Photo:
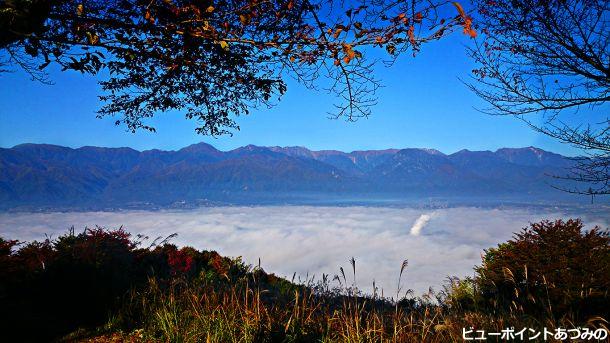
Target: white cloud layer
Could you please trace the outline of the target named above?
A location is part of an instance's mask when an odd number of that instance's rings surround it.
[[[112,228],[122,226],[133,234],[143,234],[152,238],[178,233],[173,242],[179,245],[188,245],[200,249],[216,250],[225,256],[242,256],[248,263],[257,264],[260,257],[263,269],[290,278],[295,271],[299,275],[337,274],[340,266],[351,271],[348,261],[352,255],[356,260],[356,283],[362,289],[370,289],[373,281],[388,294],[395,293],[398,275],[402,261],[407,258],[410,264],[403,277],[403,284],[420,294],[432,286],[438,290],[447,276],[472,276],[472,267],[479,263],[482,251],[510,238],[514,232],[534,221],[564,217],[561,213],[536,213],[521,209],[450,208],[430,211],[407,208],[358,207],[270,206],[266,207],[216,207],[185,211],[70,212],[66,213],[0,213],[0,237],[23,240],[45,239],[45,235],[56,237],[74,226],[77,230],[97,225]],[[587,225],[608,226],[608,221],[588,221]]]

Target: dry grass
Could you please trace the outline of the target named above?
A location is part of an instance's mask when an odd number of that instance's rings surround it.
[[[558,327],[567,328],[575,327],[574,323],[554,321],[550,318],[530,318],[524,313],[516,311],[494,313],[481,310],[464,310],[459,307],[456,297],[464,297],[465,281],[452,280],[443,292],[416,298],[409,297],[410,290],[401,295],[400,281],[396,295],[401,301],[380,297],[377,293],[363,296],[354,285],[349,286],[342,270],[340,287],[331,288],[329,280],[285,289],[281,291],[259,287],[257,279],[243,278],[219,285],[218,280],[212,280],[202,277],[196,282],[176,282],[162,287],[152,278],[146,291],[132,294],[126,310],[145,314],[138,329],[129,333],[116,333],[116,329],[120,324],[120,319],[108,326],[112,334],[84,340],[84,342],[112,342],[116,341],[149,342],[340,342],[348,343],[365,342],[462,342],[462,328],[484,329],[488,332],[498,332],[508,327],[521,328],[525,327],[554,329]],[[406,262],[401,269],[401,276],[406,266]]]

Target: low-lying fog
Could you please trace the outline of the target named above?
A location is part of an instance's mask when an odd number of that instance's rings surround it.
[[[0,213],[0,236],[27,241],[45,239],[45,234],[55,238],[73,226],[78,230],[96,225],[112,228],[122,226],[134,235],[140,233],[152,238],[178,233],[173,242],[178,245],[188,245],[200,249],[216,250],[225,256],[242,256],[247,263],[257,264],[260,257],[262,266],[266,271],[290,278],[294,272],[302,276],[315,274],[318,278],[323,273],[334,275],[339,273],[339,267],[343,266],[349,279],[351,268],[348,261],[352,256],[356,259],[357,286],[370,291],[373,280],[387,294],[394,294],[402,260],[409,259],[409,265],[402,283],[420,294],[432,286],[438,291],[447,276],[472,276],[474,266],[479,264],[483,250],[510,238],[513,233],[533,221],[563,218],[564,214],[534,212],[523,209],[503,209],[457,208],[429,210],[406,208],[284,206],[264,207],[216,207],[185,211],[157,211],[38,213]],[[607,228],[610,221],[601,219],[591,220],[583,217],[588,229],[596,225]]]

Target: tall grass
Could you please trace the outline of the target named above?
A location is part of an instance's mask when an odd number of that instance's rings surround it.
[[[135,310],[144,314],[139,331],[141,341],[178,342],[340,342],[348,343],[365,342],[463,342],[462,333],[463,328],[483,329],[487,332],[498,332],[509,327],[542,329],[573,328],[580,324],[567,321],[557,321],[550,317],[535,318],[527,315],[523,310],[505,311],[499,307],[492,309],[477,306],[473,298],[476,294],[472,280],[450,279],[442,292],[436,293],[432,292],[420,297],[412,297],[410,290],[401,294],[400,279],[396,298],[384,298],[375,291],[371,294],[362,294],[355,285],[347,282],[345,274],[341,271],[338,285],[331,285],[327,277],[317,283],[310,279],[303,284],[281,292],[260,287],[256,278],[243,277],[230,280],[220,288],[216,280],[203,277],[194,282],[176,281],[164,287],[151,278],[146,291],[132,295],[126,309]],[[589,324],[593,327],[604,327],[607,322],[600,317]],[[406,269],[406,262],[401,269],[400,277]],[[491,337],[487,340],[491,342],[502,340]],[[463,305],[468,297],[469,301],[467,310]],[[254,271],[251,275],[263,275]]]
[[[148,288],[143,292],[131,295],[125,311],[144,313],[141,325],[144,340],[179,342],[441,342],[456,341],[460,339],[461,331],[446,323],[443,307],[431,301],[418,300],[411,302],[383,298],[377,294],[363,295],[354,285],[346,286],[345,282],[333,287],[323,281],[315,283],[311,280],[306,284],[283,293],[259,287],[256,280],[245,278],[230,281],[224,286],[220,286],[213,280],[203,278],[194,282],[176,281],[164,287],[154,279],[150,279]]]

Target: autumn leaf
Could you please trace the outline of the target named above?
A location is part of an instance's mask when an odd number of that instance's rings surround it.
[[[149,21],[149,22],[153,24],[155,23],[155,19],[152,15],[150,11],[147,10],[145,14],[145,19]]]
[[[76,12],[78,16],[82,16],[84,12],[84,8],[83,4],[78,4],[77,7]]]
[[[464,17],[466,15],[464,10],[460,3],[456,2],[453,2],[453,4],[456,8],[458,11],[460,16]]]
[[[462,18],[463,23],[462,25],[464,34],[468,35],[472,38],[475,38],[477,36],[477,32],[472,27],[472,18],[466,14],[462,6],[457,2],[453,2],[453,4],[456,8],[458,12],[460,17]]]
[[[209,6],[206,10],[207,13],[210,13],[214,11],[216,9],[212,6]]]
[[[410,26],[408,30],[408,33],[409,41],[414,47],[416,44],[416,42],[414,32],[414,26]]]
[[[343,29],[342,28],[338,28],[335,32],[333,36],[335,39],[338,38],[341,33],[342,31],[343,33]]]
[[[423,16],[421,12],[417,12],[415,15],[414,21],[417,23],[421,23],[423,19]]]
[[[351,59],[353,59],[354,58],[356,54],[354,50],[350,49],[347,53],[347,56]]]
[[[356,54],[351,45],[349,44],[343,44],[343,48],[345,55],[345,56],[343,59],[343,61],[347,64],[353,59],[355,58]]]
[[[472,38],[476,38],[477,34],[476,30],[472,29],[469,24],[469,26],[466,28],[465,26],[464,31],[464,33],[468,35]]]

